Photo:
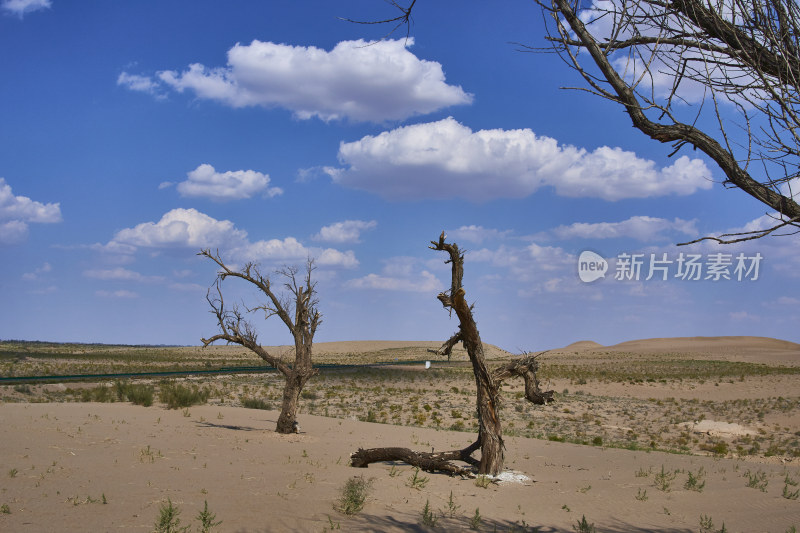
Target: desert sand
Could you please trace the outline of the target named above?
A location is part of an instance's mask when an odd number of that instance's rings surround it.
[[[281,436],[273,432],[278,413],[224,405],[195,406],[183,411],[118,403],[5,403],[0,404],[0,507],[0,530],[11,532],[62,531],[152,531],[162,505],[169,500],[181,510],[181,525],[199,526],[194,518],[206,503],[221,524],[214,531],[248,532],[285,531],[429,531],[420,518],[427,502],[438,518],[436,531],[468,530],[478,508],[480,531],[511,531],[570,532],[583,516],[600,531],[673,532],[720,531],[724,522],[726,532],[785,532],[800,527],[800,499],[790,497],[800,481],[800,461],[792,454],[722,458],[706,454],[683,454],[589,446],[506,435],[506,466],[517,478],[480,487],[472,480],[420,472],[428,482],[420,487],[409,486],[415,470],[404,464],[376,464],[362,470],[348,466],[349,455],[360,447],[403,446],[421,450],[461,449],[475,439],[472,433],[422,427],[409,427],[300,414],[301,433]],[[741,340],[663,339],[606,347],[588,341],[546,354],[544,361],[580,361],[584,364],[610,357],[650,357],[667,349],[682,353],[785,365],[799,364],[800,352],[796,344],[754,338]],[[796,376],[790,375],[688,388],[672,382],[625,385],[587,382],[586,390],[605,387],[618,395],[688,397],[734,394],[736,387],[754,389],[753,395],[800,397]],[[371,481],[367,503],[359,514],[349,517],[333,509],[346,481],[356,475]],[[752,422],[700,420],[685,430],[708,434],[759,430]],[[786,431],[800,433],[797,409],[780,415]],[[546,417],[564,408],[556,404],[538,416]]]

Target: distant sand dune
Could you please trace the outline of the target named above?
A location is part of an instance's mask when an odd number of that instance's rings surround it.
[[[750,336],[721,336],[717,337],[685,337],[644,339],[628,341],[606,347],[592,341],[579,341],[557,350],[553,350],[553,354],[573,354],[580,357],[604,354],[624,353],[640,355],[673,354],[684,354],[688,356],[705,359],[794,366],[800,365],[800,344],[774,338]]]
[[[597,342],[586,340],[574,342],[563,348],[563,350],[584,350],[604,348],[605,347]]]

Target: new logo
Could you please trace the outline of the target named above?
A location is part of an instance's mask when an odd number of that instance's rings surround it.
[[[578,261],[578,275],[582,282],[589,283],[605,276],[608,269],[608,263],[603,257],[592,251],[586,250],[580,253]]]

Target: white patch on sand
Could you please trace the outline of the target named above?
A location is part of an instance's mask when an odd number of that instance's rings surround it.
[[[735,423],[721,422],[710,420],[704,420],[697,422],[687,422],[678,425],[697,433],[706,434],[712,436],[734,436],[755,435],[757,432]]]
[[[529,477],[519,472],[507,470],[496,476],[488,476],[498,483],[514,483],[525,484],[531,481]]]

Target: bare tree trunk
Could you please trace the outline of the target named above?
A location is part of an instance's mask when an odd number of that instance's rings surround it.
[[[481,457],[478,474],[498,475],[502,470],[504,462],[504,446],[502,436],[502,428],[499,415],[499,388],[497,382],[489,372],[486,366],[483,345],[469,306],[464,298],[465,292],[463,288],[459,288],[451,299],[452,308],[456,311],[460,321],[460,329],[464,345],[468,353],[473,368],[477,389],[477,405],[479,424],[479,439],[481,451]]]
[[[276,432],[283,434],[296,433],[296,413],[300,396],[305,380],[302,380],[294,371],[291,376],[286,377],[283,394],[281,410],[276,427]]]
[[[281,411],[276,428],[276,432],[284,434],[297,432],[296,414],[302,389],[310,378],[319,372],[312,367],[311,355],[312,351],[310,340],[301,335],[296,340],[295,351],[296,355],[294,368],[286,376],[283,394]],[[299,322],[302,323],[302,317]]]

